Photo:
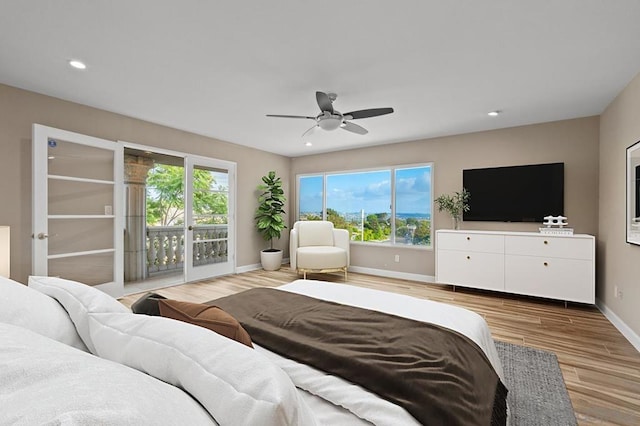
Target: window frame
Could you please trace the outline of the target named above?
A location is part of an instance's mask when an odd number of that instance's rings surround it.
[[[390,171],[390,190],[391,240],[388,242],[371,242],[350,240],[350,244],[366,246],[387,247],[426,250],[433,250],[434,244],[434,216],[433,211],[434,201],[433,184],[434,172],[434,162],[426,162],[422,163],[416,163],[355,169],[319,172],[303,173],[296,174],[296,178],[295,182],[296,188],[296,221],[300,220],[301,211],[300,210],[300,198],[301,179],[312,177],[322,177],[322,220],[327,220],[327,192],[326,188],[328,176],[361,173],[384,171]],[[421,168],[422,167],[429,167],[430,173],[430,194],[429,207],[430,215],[429,222],[431,236],[429,245],[421,245],[405,244],[396,242],[396,171],[403,169]]]

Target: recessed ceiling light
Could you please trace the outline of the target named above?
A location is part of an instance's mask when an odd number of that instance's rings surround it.
[[[312,142],[307,141],[305,144],[305,146],[310,147],[312,146]]]
[[[501,112],[502,111],[494,110],[496,111],[492,111],[488,113],[488,115],[493,117],[498,116]]]
[[[77,69],[83,70],[87,68],[85,64],[83,62],[76,60],[70,60],[69,63],[69,65]]]

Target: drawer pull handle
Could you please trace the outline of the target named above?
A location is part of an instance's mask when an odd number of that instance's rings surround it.
[[[470,256],[466,256],[466,259],[470,259]]]
[[[544,266],[548,266],[548,262],[544,262],[544,264],[543,262]]]
[[[465,238],[468,240],[470,240],[470,237],[468,236]]]
[[[548,242],[547,240],[544,240],[544,243],[545,245],[549,243]]]

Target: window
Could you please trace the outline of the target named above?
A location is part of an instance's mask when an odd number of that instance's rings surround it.
[[[369,243],[423,246],[431,246],[432,164],[396,167],[373,170],[305,175],[298,177],[298,220],[328,220],[334,223],[334,227],[349,230],[352,241]]]
[[[315,176],[303,176],[298,179],[298,204],[299,220],[322,220],[323,212],[323,181],[324,177],[320,174]]]

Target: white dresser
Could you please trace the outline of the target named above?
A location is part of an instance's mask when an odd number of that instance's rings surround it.
[[[441,283],[526,295],[592,304],[595,304],[595,238],[590,235],[544,235],[539,233],[447,230],[437,230],[436,235],[436,282]]]

